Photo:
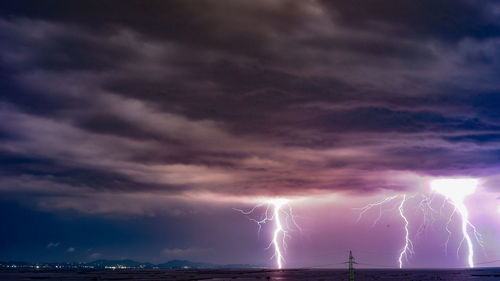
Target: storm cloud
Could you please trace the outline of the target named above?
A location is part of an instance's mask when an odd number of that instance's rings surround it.
[[[279,1],[115,1],[33,1],[2,3],[0,21],[1,95],[0,104],[0,152],[1,170],[0,191],[14,199],[48,209],[73,209],[87,213],[118,213],[150,214],[162,197],[166,201],[189,199],[337,193],[372,193],[383,189],[402,190],[415,188],[401,179],[402,175],[440,176],[447,175],[466,175],[494,177],[500,162],[499,82],[500,6],[494,2],[450,1]],[[137,199],[132,208],[123,208],[119,202],[130,202],[132,196]]]

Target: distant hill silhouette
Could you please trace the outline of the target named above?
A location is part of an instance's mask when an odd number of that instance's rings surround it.
[[[183,268],[187,267],[192,268],[214,268],[219,267],[218,265],[207,263],[198,262],[194,262],[186,260],[172,260],[165,263],[163,263],[155,265],[156,267],[161,268],[173,268],[171,269],[179,268]]]
[[[117,260],[98,259],[94,261],[86,263],[57,263],[53,262],[41,263],[33,263],[17,261],[10,261],[6,262],[0,261],[0,266],[8,266],[15,265],[19,267],[42,265],[46,265],[50,268],[60,265],[82,267],[105,268],[114,267],[118,268],[122,267],[133,268],[150,268],[173,269],[193,268],[196,269],[221,268],[258,268],[263,266],[247,264],[232,264],[222,265],[200,262],[195,262],[187,260],[172,260],[164,263],[156,264],[145,262],[140,262],[129,259]]]
[[[153,267],[153,263],[143,263],[136,261],[128,259],[120,260],[110,260],[100,259],[87,263],[86,265],[94,266],[96,267],[115,266],[120,265],[128,267]]]
[[[252,268],[256,268],[260,266],[248,264],[233,264],[221,265],[209,263],[199,262],[195,262],[187,260],[173,260],[163,263],[158,264],[146,263],[139,262],[132,260],[128,259],[124,260],[107,260],[101,259],[86,264],[91,265],[97,267],[114,266],[118,266],[120,265],[128,267],[158,268],[169,269],[195,268]]]

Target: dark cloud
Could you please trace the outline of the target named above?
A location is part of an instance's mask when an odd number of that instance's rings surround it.
[[[366,2],[316,1],[84,1],[33,1],[23,2],[9,1],[1,5],[0,33],[1,85],[5,94],[1,97],[0,152],[2,178],[0,190],[11,195],[32,192],[34,203],[45,209],[69,208],[88,213],[122,212],[148,214],[161,203],[135,205],[127,211],[118,201],[129,202],[134,194],[144,204],[156,202],[154,196],[171,199],[199,194],[217,194],[221,196],[297,195],[338,191],[360,193],[388,189],[400,190],[414,187],[400,180],[401,175],[479,174],[489,176],[498,164],[498,73],[499,28],[490,2],[476,3],[465,1],[370,1]],[[110,204],[109,192],[118,194],[117,201]]]
[[[395,32],[395,34],[402,36],[415,36],[432,37],[441,40],[459,40],[468,37],[483,39],[500,35],[498,23],[493,20],[491,6],[486,0],[481,3],[464,0],[455,1],[451,0],[439,1],[426,0],[417,2],[409,0],[397,1],[369,0],[371,1],[322,1],[326,5],[336,11],[335,16],[339,17],[344,24],[356,26],[363,28],[384,27]]]

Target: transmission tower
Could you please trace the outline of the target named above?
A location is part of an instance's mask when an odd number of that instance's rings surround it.
[[[350,249],[349,258],[349,281],[354,281],[354,269],[353,264],[355,263],[354,258],[352,255],[352,251]]]

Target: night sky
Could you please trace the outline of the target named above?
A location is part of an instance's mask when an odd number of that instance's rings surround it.
[[[293,1],[277,0],[145,1],[141,0],[39,1],[1,1],[0,12],[0,260],[47,261],[84,261],[127,258],[157,263],[178,259],[224,264],[237,263],[276,266],[272,248],[268,249],[275,220],[263,225],[261,232],[250,218],[262,218],[265,207],[257,208],[253,217],[240,213],[270,199],[287,198],[300,228],[290,225],[284,262],[286,267],[332,265],[346,260],[350,248],[358,260],[370,265],[395,267],[404,241],[404,224],[397,209],[404,195],[409,199],[403,209],[408,218],[414,253],[404,260],[404,267],[466,267],[467,249],[460,232],[460,217],[456,212],[447,227],[452,233],[446,250],[447,222],[454,209],[441,195],[431,192],[430,181],[439,178],[478,178],[477,191],[464,200],[485,247],[474,241],[476,264],[500,259],[500,3],[496,1],[448,0],[409,0]],[[359,208],[392,196],[399,196],[382,207],[368,210],[358,222]],[[432,198],[431,207],[423,210],[421,198]]]

